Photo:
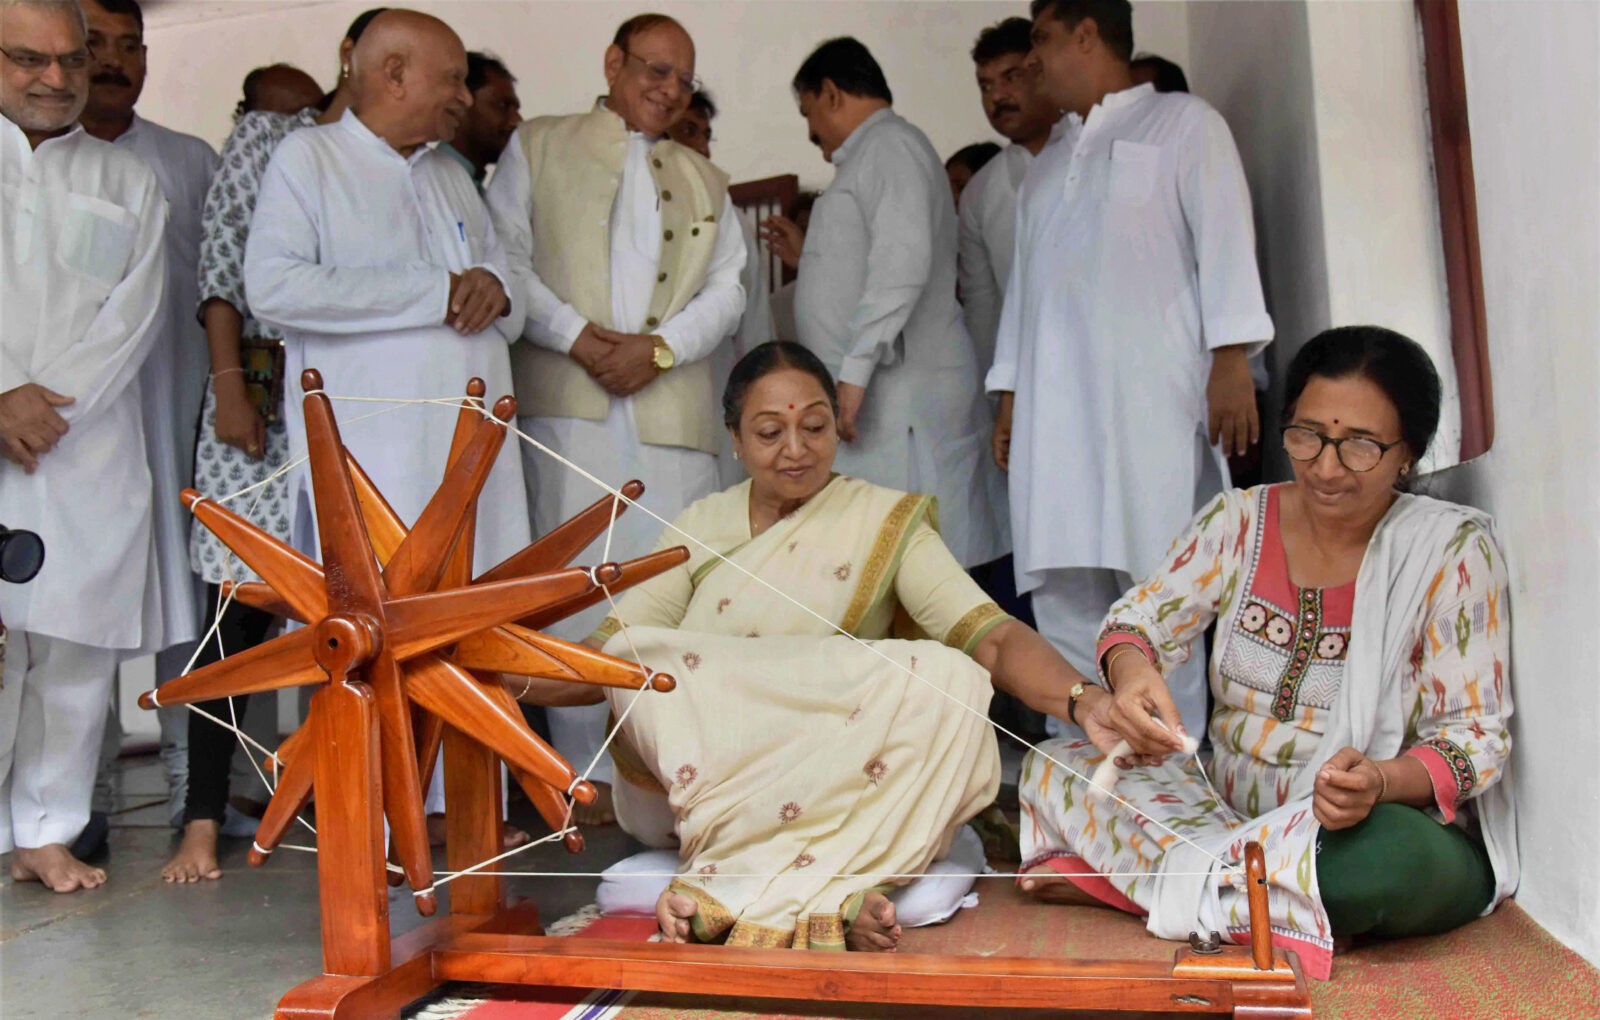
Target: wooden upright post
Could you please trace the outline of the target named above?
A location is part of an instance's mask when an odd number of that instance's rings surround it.
[[[500,764],[496,755],[481,743],[452,726],[444,726],[443,759],[446,804],[446,857],[448,870],[457,871],[485,861],[501,853],[502,811]],[[493,915],[504,907],[503,882],[498,876],[470,875],[453,880],[449,887],[452,915]]]
[[[329,683],[313,694],[316,812],[322,941],[325,975],[370,977],[386,973],[391,967],[391,943],[386,883],[375,697],[365,684]]]

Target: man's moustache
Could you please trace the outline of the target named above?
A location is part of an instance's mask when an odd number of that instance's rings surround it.
[[[116,72],[104,72],[92,76],[91,83],[98,85],[118,85],[131,87],[131,81],[125,76]]]
[[[1018,106],[1006,104],[1002,104],[995,107],[995,116],[1003,114],[1021,112]]]

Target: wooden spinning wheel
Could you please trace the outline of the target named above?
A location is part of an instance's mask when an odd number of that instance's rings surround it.
[[[1273,1017],[1309,1017],[1309,997],[1297,960],[1271,948],[1260,847],[1247,851],[1252,945],[1194,945],[1176,952],[1173,963],[836,954],[545,937],[529,905],[508,908],[499,876],[466,873],[453,881],[449,913],[394,941],[390,939],[383,820],[389,820],[398,870],[424,916],[437,912],[422,798],[441,746],[445,749],[448,868],[464,872],[500,853],[500,761],[504,762],[554,833],[569,830],[567,797],[588,804],[596,791],[529,729],[497,674],[509,673],[630,689],[673,690],[672,677],[541,633],[538,629],[687,560],[683,547],[590,569],[567,566],[626,506],[605,498],[476,579],[471,577],[476,504],[516,408],[505,396],[484,416],[482,382],[468,384],[443,482],[409,531],[344,448],[318,372],[303,373],[305,423],[323,564],[319,565],[190,489],[182,496],[194,515],[264,580],[232,589],[239,601],[300,620],[307,626],[188,674],[140,697],[146,709],[318,683],[305,724],[268,760],[280,775],[250,858],[261,865],[315,792],[324,974],[292,989],[278,1005],[278,1018],[385,1018],[446,981],[470,981],[842,1001],[947,1004]],[[582,838],[566,832],[568,850],[582,850]],[[631,500],[644,490],[636,481],[622,490]]]

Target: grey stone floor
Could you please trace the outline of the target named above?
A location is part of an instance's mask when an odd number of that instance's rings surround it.
[[[224,840],[222,880],[185,886],[163,884],[159,871],[177,844],[166,823],[165,780],[154,754],[119,761],[117,812],[112,819],[106,886],[91,891],[59,896],[36,884],[11,881],[8,856],[0,858],[0,1018],[16,1018],[269,1018],[280,995],[320,971],[319,922],[314,856],[282,849],[260,870],[245,865],[248,840]],[[509,859],[502,868],[529,871],[599,870],[637,850],[615,825],[586,831],[588,850],[575,858],[551,843]],[[535,900],[545,921],[553,921],[593,901],[595,879],[508,878],[511,896]],[[406,892],[391,894],[391,922],[397,934],[420,923]],[[513,801],[512,820],[537,835],[548,831],[523,802]],[[304,830],[288,842],[309,843],[315,838]]]

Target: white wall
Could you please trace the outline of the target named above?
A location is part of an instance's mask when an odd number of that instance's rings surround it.
[[[1281,399],[1281,380],[1298,345],[1331,323],[1320,162],[1307,6],[1302,3],[1241,3],[1230,0],[1201,0],[1188,4],[1190,45],[1189,74],[1191,88],[1224,114],[1238,146],[1252,195],[1260,271],[1277,338],[1267,351],[1273,384],[1268,414],[1274,422]],[[1276,442],[1264,446],[1269,469],[1276,477],[1287,477],[1287,461]],[[1264,43],[1244,51],[1237,40],[1249,38]]]
[[[1255,204],[1262,273],[1278,334],[1269,359],[1279,379],[1301,343],[1331,325],[1371,322],[1391,327],[1417,340],[1432,352],[1448,393],[1441,428],[1428,462],[1433,467],[1456,463],[1460,440],[1437,208],[1416,20],[1410,2],[1299,2],[1243,3],[1205,0],[1189,4],[1191,86],[1226,116],[1238,142]],[[1281,473],[1288,467],[1279,450],[1268,450]]]
[[[1600,502],[1600,419],[1595,412],[1600,379],[1600,70],[1600,4],[1473,0],[1460,6],[1496,415],[1496,436],[1488,454],[1441,477],[1444,493],[1494,513],[1512,572],[1515,769],[1524,878],[1517,900],[1546,928],[1593,962],[1600,963],[1600,864],[1592,850],[1600,834],[1600,787],[1592,764],[1600,711],[1600,672],[1593,648],[1595,621],[1600,618],[1600,531],[1595,524]]]
[[[925,130],[943,156],[971,142],[994,138],[981,113],[968,52],[980,29],[1009,15],[1027,15],[1026,2],[959,2],[760,0],[635,0],[424,0],[406,5],[438,15],[456,28],[469,49],[487,49],[502,58],[517,77],[525,115],[580,111],[604,90],[601,58],[618,22],[645,9],[679,17],[697,41],[699,72],[721,108],[714,157],[737,181],[796,171],[808,187],[825,186],[832,172],[808,140],[787,84],[813,46],[829,36],[852,34],[864,41],[883,65],[900,113]],[[257,0],[172,0],[152,10],[147,32],[151,73],[140,107],[142,115],[221,145],[243,76],[252,67],[278,61],[295,63],[326,84],[335,80],[337,45],[350,21],[373,3],[362,0],[261,2]],[[1180,55],[1187,52],[1186,18],[1180,3],[1142,3],[1135,18],[1141,47]]]
[[[1424,471],[1459,462],[1460,409],[1455,380],[1436,187],[1434,182],[1419,30],[1412,2],[1356,2],[1344,1],[1306,4],[1311,51],[1331,324],[1378,323],[1418,340],[1432,354],[1446,392],[1438,435],[1424,462]]]

